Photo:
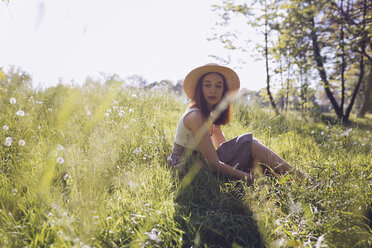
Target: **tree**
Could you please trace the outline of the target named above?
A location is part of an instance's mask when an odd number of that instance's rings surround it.
[[[305,54],[304,58],[314,62],[311,70],[317,73],[316,77],[319,77],[323,85],[323,88],[338,118],[344,122],[348,122],[353,105],[364,76],[365,62],[365,57],[369,56],[366,51],[370,40],[369,31],[370,14],[366,11],[371,9],[371,4],[365,0],[345,0],[337,1],[315,0],[300,1],[298,0],[290,0],[288,1],[278,1],[283,9],[287,9],[287,13],[281,26],[281,35],[293,34],[292,35],[297,43],[296,47],[293,42],[288,46],[291,56],[298,58],[298,52]],[[346,77],[348,71],[356,69],[353,65],[358,65],[357,72],[357,82],[353,84],[353,77]],[[347,90],[353,85],[350,95],[346,96]],[[346,100],[350,100],[346,110],[345,108]],[[308,56],[311,51],[312,57]],[[299,51],[297,47],[301,48]],[[339,92],[340,97],[337,96]]]
[[[274,25],[275,19],[274,21],[275,6],[271,0],[260,0],[253,2],[249,7],[246,3],[240,4],[235,4],[233,0],[226,0],[222,6],[214,5],[214,11],[221,11],[220,17],[223,19],[220,25],[228,25],[232,15],[236,14],[244,16],[247,20],[247,24],[252,27],[258,28],[263,36],[264,42],[264,46],[257,44],[256,48],[265,59],[266,81],[266,93],[269,99],[271,105],[277,116],[279,113],[278,109],[271,91],[271,86],[270,63],[269,65],[270,57],[270,44],[271,30],[270,26]],[[225,46],[228,49],[239,49],[243,51],[247,51],[247,47],[243,46],[234,46],[234,40],[239,37],[229,31],[221,35],[215,35]],[[259,9],[260,11],[253,12],[254,9]],[[247,43],[252,41],[248,40]]]

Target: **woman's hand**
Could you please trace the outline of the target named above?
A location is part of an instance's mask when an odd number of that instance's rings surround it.
[[[251,180],[254,178],[249,174],[226,164],[220,161],[219,160],[211,139],[208,134],[206,126],[203,126],[206,124],[204,119],[200,111],[193,111],[184,117],[184,126],[193,132],[197,141],[200,141],[200,145],[199,147],[202,154],[204,158],[208,161],[211,166],[212,171],[237,179],[247,180]]]

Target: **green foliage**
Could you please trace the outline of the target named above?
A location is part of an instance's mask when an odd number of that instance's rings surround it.
[[[169,92],[122,87],[120,83],[103,84],[88,82],[81,87],[72,87],[61,85],[39,91],[12,85],[15,78],[3,81],[0,102],[0,159],[0,247],[82,247],[86,246],[103,247],[207,247],[293,247],[304,245],[326,244],[330,247],[351,246],[365,247],[372,244],[371,219],[372,180],[371,175],[371,135],[372,119],[356,120],[354,126],[346,127],[327,125],[309,118],[305,122],[297,113],[275,116],[272,111],[249,108],[237,103],[233,122],[223,130],[228,139],[245,132],[253,132],[256,137],[296,167],[309,175],[308,179],[300,180],[287,176],[279,178],[263,177],[251,184],[219,178],[208,172],[199,173],[187,187],[167,168],[166,158],[170,153],[177,123],[185,107],[185,99]]]

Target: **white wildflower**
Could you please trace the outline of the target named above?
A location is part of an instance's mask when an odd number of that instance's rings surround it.
[[[3,128],[3,130],[7,131],[9,128],[8,126],[4,125]]]
[[[109,117],[110,114],[107,112],[104,114],[106,117]]]
[[[324,131],[322,131],[319,133],[323,136],[324,135]]]
[[[53,213],[51,212],[49,212],[48,215],[48,217],[53,217]]]
[[[136,148],[133,152],[135,154],[142,153],[142,151],[141,147]]]
[[[23,110],[19,110],[16,112],[16,116],[17,115],[21,117],[25,115],[23,114],[25,114]]]
[[[314,134],[316,132],[313,130],[312,129],[311,134]]]
[[[134,111],[134,109],[130,108],[129,111],[131,113],[135,112]]]
[[[137,95],[136,94],[132,94],[133,99],[134,98],[137,98]]]
[[[70,178],[71,180],[71,176],[69,174],[65,174],[63,178],[65,182],[66,181],[67,182]]]
[[[155,228],[154,228],[150,231],[152,232],[145,232],[146,235],[148,235],[149,239],[154,241],[156,242],[160,242],[160,240],[159,236],[161,232],[162,231],[160,231]]]
[[[118,114],[120,117],[124,115],[125,111],[124,110],[120,110],[120,112]]]
[[[23,146],[27,143],[22,139],[20,139],[18,143],[19,146]]]
[[[7,137],[4,144],[7,146],[11,146],[13,139],[11,137]]]
[[[16,99],[14,98],[10,98],[9,102],[12,104],[15,104],[16,103]]]
[[[56,161],[57,161],[58,164],[63,164],[64,163],[64,159],[62,157],[58,157]]]
[[[62,145],[58,144],[57,145],[57,150],[59,151],[63,151],[64,149],[64,147]]]
[[[13,189],[13,195],[15,195],[19,192],[18,191],[17,189]]]
[[[113,111],[111,109],[107,109],[107,113],[111,113]]]
[[[52,108],[48,108],[48,111],[51,112],[54,110]]]
[[[352,130],[354,129],[350,128],[342,134],[345,136],[348,136],[351,131],[352,133]]]

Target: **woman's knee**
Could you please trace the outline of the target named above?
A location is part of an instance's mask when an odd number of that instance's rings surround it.
[[[255,138],[253,138],[252,141],[252,149],[256,149],[262,147],[260,146],[264,146],[263,145],[260,141]]]

